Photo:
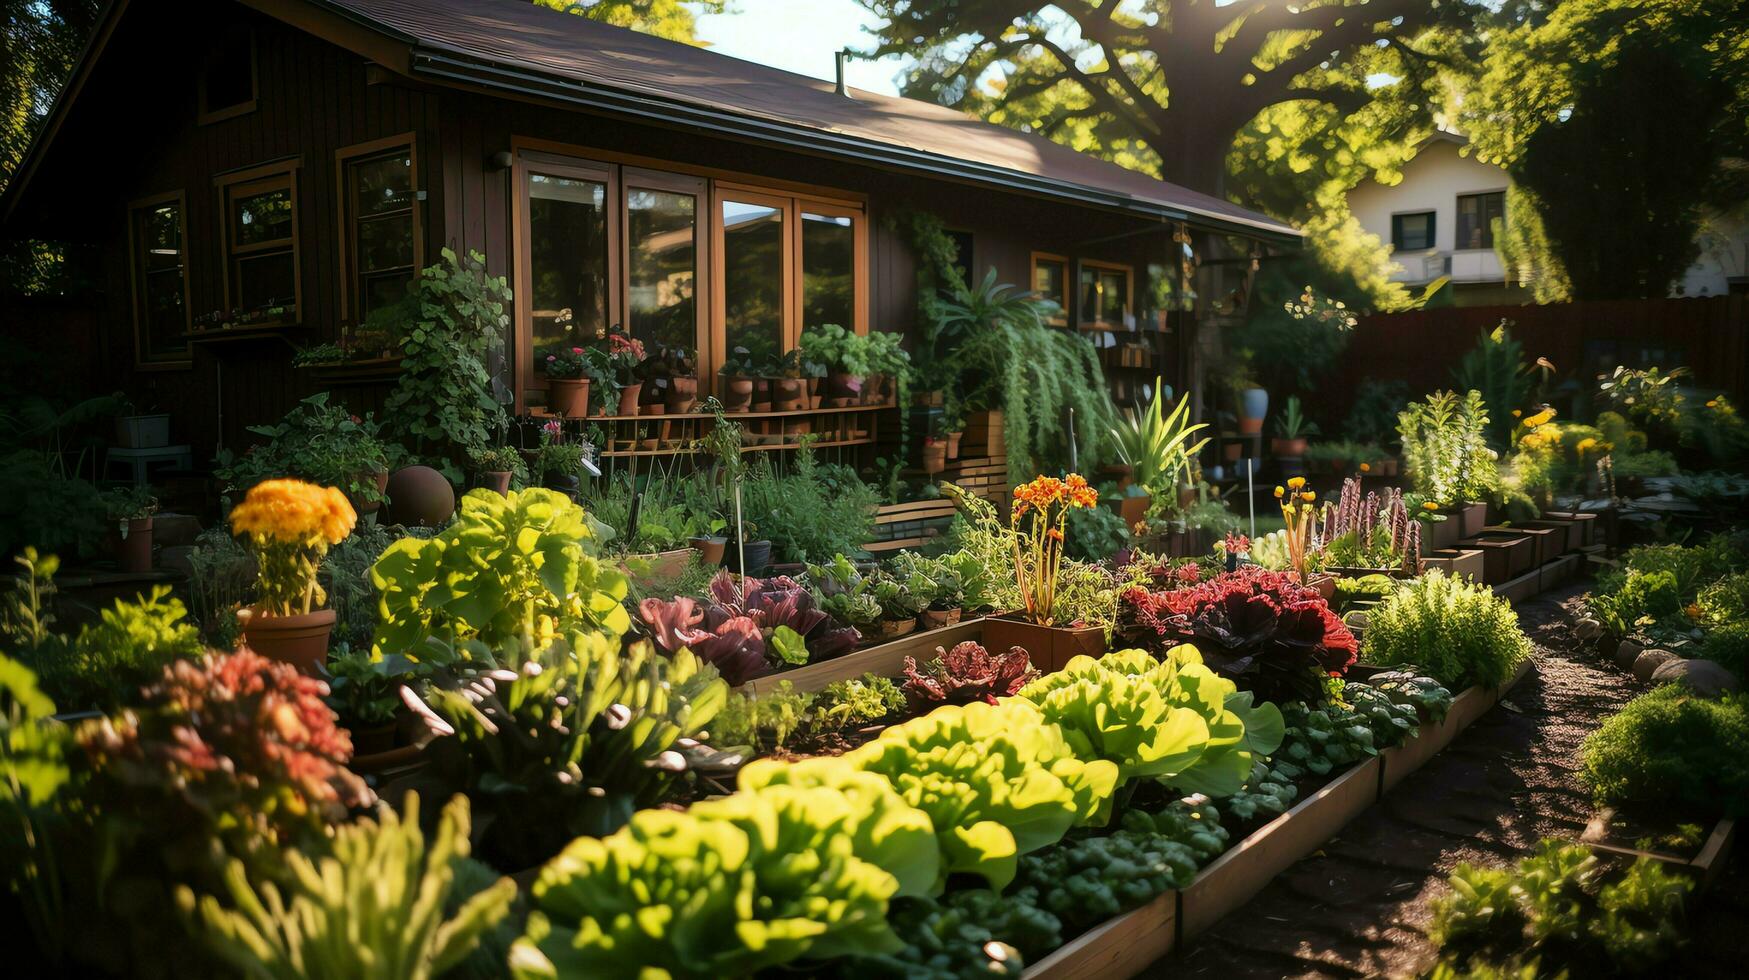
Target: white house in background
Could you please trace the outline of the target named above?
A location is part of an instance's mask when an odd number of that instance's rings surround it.
[[[1392,245],[1397,267],[1391,278],[1418,290],[1443,277],[1449,277],[1455,304],[1464,306],[1532,302],[1531,291],[1509,281],[1495,249],[1494,220],[1504,220],[1505,194],[1511,180],[1502,169],[1461,153],[1468,140],[1459,134],[1439,132],[1422,144],[1415,157],[1402,168],[1402,181],[1392,186],[1369,180],[1349,193],[1349,206],[1362,226]],[[1706,296],[1749,291],[1749,221],[1714,218],[1702,232],[1702,255],[1672,291],[1673,295]]]

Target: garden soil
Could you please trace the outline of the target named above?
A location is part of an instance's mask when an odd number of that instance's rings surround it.
[[[1320,850],[1284,873],[1245,906],[1144,975],[1183,977],[1416,977],[1433,967],[1437,953],[1427,937],[1431,901],[1447,892],[1446,876],[1460,862],[1502,867],[1526,855],[1546,835],[1578,840],[1594,809],[1578,773],[1582,739],[1641,689],[1630,676],[1576,640],[1571,630],[1585,582],[1544,595],[1519,607],[1522,626],[1538,645],[1538,669],[1513,689],[1505,700]],[[1682,977],[1743,977],[1744,956],[1749,955],[1749,847],[1739,846],[1714,888],[1691,911],[1689,944],[1667,972]]]

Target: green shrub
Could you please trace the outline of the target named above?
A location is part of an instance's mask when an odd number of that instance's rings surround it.
[[[1600,803],[1668,807],[1703,813],[1716,812],[1721,806],[1729,814],[1741,813],[1749,796],[1749,700],[1738,694],[1714,701],[1699,697],[1681,684],[1670,684],[1637,697],[1587,738],[1582,749],[1582,775]]]
[[[1641,973],[1668,958],[1680,941],[1684,899],[1694,886],[1688,878],[1668,872],[1654,859],[1642,858],[1622,869],[1601,862],[1588,847],[1545,838],[1534,854],[1520,861],[1515,869],[1485,869],[1463,862],[1450,875],[1452,893],[1434,901],[1430,936],[1441,949],[1445,976],[1593,976]]]
[[[1702,621],[1716,627],[1737,623],[1749,622],[1749,573],[1734,573],[1702,588],[1698,592],[1697,601]]]
[[[327,852],[313,859],[292,849],[284,853],[289,872],[282,881],[252,880],[241,862],[231,861],[224,876],[232,908],[211,894],[197,898],[189,888],[179,889],[177,901],[210,948],[244,975],[289,980],[310,976],[373,978],[380,980],[428,980],[461,962],[485,934],[505,916],[516,895],[516,885],[507,877],[468,898],[452,916],[443,907],[456,882],[456,863],[469,854],[468,801],[459,796],[446,805],[429,848],[418,824],[418,795],[409,794],[401,817],[384,807],[379,818],[336,828]]]
[[[1593,613],[1614,636],[1628,635],[1644,619],[1659,621],[1675,616],[1682,611],[1682,595],[1675,575],[1669,571],[1643,571],[1633,568],[1615,591],[1606,593],[1592,593],[1587,600]]]
[[[764,538],[771,540],[773,561],[824,563],[839,554],[862,554],[864,545],[873,538],[874,511],[880,502],[880,493],[861,481],[848,466],[817,463],[811,448],[799,450],[789,471],[780,471],[767,452],[753,463],[741,485],[742,519],[755,529],[748,532],[749,539]]]
[[[1499,686],[1532,654],[1532,644],[1519,629],[1517,617],[1510,604],[1487,587],[1449,576],[1435,569],[1384,600],[1371,612],[1364,635],[1362,658],[1372,664],[1394,666],[1414,664],[1452,690],[1459,691],[1472,685]]]
[[[1698,656],[1703,659],[1714,661],[1737,675],[1740,680],[1749,675],[1749,622],[1734,622],[1711,631],[1701,643]]]

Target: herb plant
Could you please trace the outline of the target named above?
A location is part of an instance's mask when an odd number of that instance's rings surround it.
[[[360,418],[338,403],[331,403],[329,392],[320,392],[304,399],[275,424],[252,426],[247,430],[266,439],[238,457],[223,449],[215,461],[215,475],[224,482],[228,491],[240,495],[262,480],[291,476],[325,486],[339,487],[357,501],[380,502],[385,498],[376,486],[376,474],[385,472],[398,462],[401,449],[384,439],[380,426],[369,413]]]
[[[1479,392],[1472,390],[1462,396],[1450,391],[1435,392],[1422,402],[1413,402],[1399,415],[1398,432],[1402,440],[1404,464],[1416,493],[1443,507],[1455,507],[1467,502],[1488,500],[1501,488],[1496,463],[1496,454],[1488,445],[1489,412]]]
[[[1669,684],[1637,697],[1587,738],[1582,749],[1582,777],[1602,804],[1673,809],[1684,813],[1740,815],[1749,799],[1749,698],[1732,694],[1715,701],[1698,696],[1682,684]]]
[[[1532,654],[1532,644],[1519,628],[1518,617],[1508,601],[1494,593],[1491,588],[1433,570],[1399,590],[1371,610],[1365,635],[1364,656],[1367,663],[1388,666],[1415,665],[1449,688],[1459,690],[1474,685],[1497,688]]]

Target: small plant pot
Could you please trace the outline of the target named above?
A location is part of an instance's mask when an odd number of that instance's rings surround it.
[[[120,570],[125,573],[145,573],[151,571],[153,563],[153,538],[154,518],[148,517],[141,519],[129,519],[118,522],[119,544],[117,551],[117,559]]]
[[[589,413],[589,395],[591,383],[589,379],[548,379],[548,410],[556,414],[561,414],[567,417],[587,417]]]
[[[1238,421],[1238,432],[1244,435],[1256,435],[1262,433],[1263,418],[1249,418],[1241,417]]]
[[[947,458],[951,460],[957,460],[960,456],[960,444],[964,433],[959,431],[947,432],[945,436],[947,448]]]
[[[119,448],[136,449],[162,448],[169,445],[170,435],[170,415],[165,413],[119,416],[116,420],[116,442]]]
[[[1027,651],[1034,667],[1046,673],[1060,670],[1076,655],[1099,657],[1106,652],[1106,641],[1103,629],[1097,626],[1077,628],[1041,626],[1021,618],[1015,614],[987,618],[983,624],[983,645],[992,652],[1003,653],[1012,647],[1019,647]]]
[[[925,472],[932,475],[943,471],[946,467],[946,459],[947,447],[945,442],[930,442],[921,447],[921,457],[922,467]]]
[[[329,640],[337,616],[333,609],[325,609],[289,616],[266,616],[253,609],[242,609],[237,614],[242,631],[241,642],[257,653],[277,661],[292,664],[305,674],[318,676],[320,667],[326,663]]]
[[[708,567],[722,565],[727,542],[726,538],[711,536],[700,536],[689,539],[689,545],[699,552],[701,562]]]
[[[1260,429],[1262,420],[1267,416],[1269,401],[1269,393],[1266,389],[1253,387],[1243,390],[1240,394],[1241,409],[1240,413],[1241,421],[1248,420],[1256,420]]]
[[[639,405],[642,387],[642,383],[634,383],[621,387],[617,412],[618,416],[637,416],[639,412]]]
[[[865,377],[841,372],[833,372],[827,376],[827,397],[833,400],[839,406],[860,403],[865,385]]]
[[[677,376],[668,379],[668,386],[663,400],[668,414],[684,414],[690,412],[697,401],[698,378]]]
[[[1241,458],[1245,446],[1239,442],[1228,442],[1223,445],[1222,450],[1223,457],[1226,462],[1235,463]]]
[[[883,642],[890,641],[909,634],[917,628],[919,620],[915,617],[910,619],[880,620],[878,627],[879,635]]]
[[[919,617],[919,625],[924,631],[939,629],[955,625],[961,620],[962,611],[959,607],[943,610],[929,609],[922,612]]]
[[[384,468],[359,475],[356,482],[374,482],[376,492],[376,499],[367,499],[362,495],[347,493],[348,501],[361,518],[375,513],[381,508],[386,492],[389,476],[388,469]]]
[[[1313,573],[1307,583],[1308,587],[1316,589],[1326,602],[1332,599],[1335,595],[1338,577],[1332,574]]]
[[[807,406],[810,410],[820,408],[824,398],[824,391],[825,379],[821,377],[811,377],[806,380]]]
[[[1126,496],[1119,498],[1119,513],[1126,527],[1133,527],[1138,523],[1144,520],[1152,501],[1151,495],[1145,494],[1141,496]]]
[[[747,412],[752,408],[755,388],[753,378],[741,376],[724,376],[722,403],[725,411],[734,412]]]
[[[807,397],[803,379],[785,377],[770,379],[771,397],[774,409],[778,411],[794,411],[805,410],[807,406]]]
[[[1271,450],[1274,456],[1303,457],[1308,447],[1308,440],[1304,438],[1274,438],[1271,442]]]
[[[482,487],[493,491],[502,496],[507,496],[510,489],[513,474],[509,471],[487,471],[481,475]]]
[[[733,542],[726,543],[723,564],[728,569],[756,578],[764,575],[770,562],[771,543],[768,539],[744,543],[738,549]],[[745,568],[741,567],[743,555],[745,560]]]

